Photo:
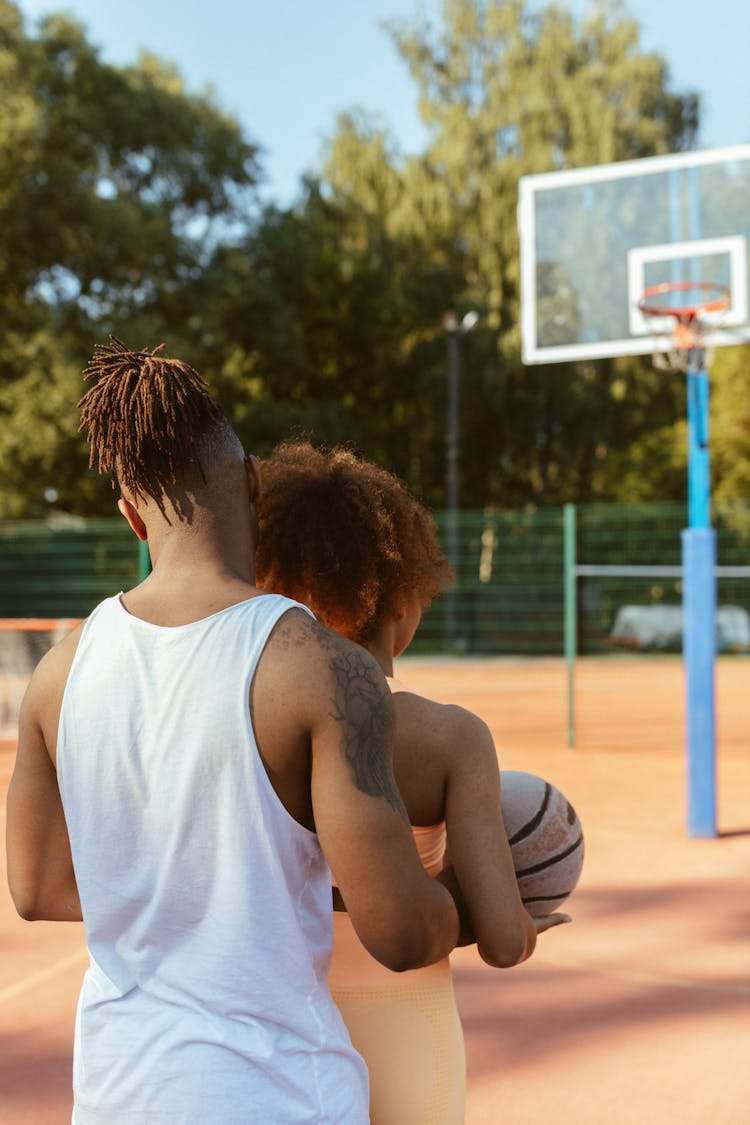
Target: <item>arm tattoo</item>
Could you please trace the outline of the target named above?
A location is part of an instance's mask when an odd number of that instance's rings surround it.
[[[355,786],[360,792],[385,799],[394,810],[408,820],[401,796],[390,768],[390,749],[393,726],[391,693],[379,683],[375,669],[360,651],[339,649],[330,655],[330,666],[335,682],[331,716],[341,725],[341,747]]]

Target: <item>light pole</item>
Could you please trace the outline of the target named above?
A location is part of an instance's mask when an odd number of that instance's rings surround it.
[[[460,378],[459,353],[459,339],[475,327],[480,315],[472,309],[459,320],[453,311],[444,315],[444,326],[447,342],[448,393],[446,428],[446,555],[458,578],[458,521],[459,499],[459,382]],[[456,604],[455,593],[452,589],[447,595],[444,638],[449,646],[454,642],[456,635]]]

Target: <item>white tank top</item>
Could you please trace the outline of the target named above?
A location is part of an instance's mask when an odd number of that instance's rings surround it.
[[[326,980],[332,941],[331,875],[316,836],[294,820],[278,799],[260,758],[249,713],[249,687],[265,644],[277,620],[297,602],[263,594],[191,624],[163,628],[131,616],[116,596],[98,606],[86,623],[64,692],[57,748],[57,768],[90,955],[77,1011],[74,1058],[75,1125],[312,1125],[368,1122],[368,1076],[331,998]]]

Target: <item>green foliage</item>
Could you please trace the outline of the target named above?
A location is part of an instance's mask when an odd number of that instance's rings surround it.
[[[523,174],[655,154],[690,146],[697,126],[697,98],[670,93],[665,60],[639,50],[637,25],[615,5],[598,5],[580,22],[560,6],[534,10],[522,0],[446,0],[440,26],[392,24],[390,32],[418,87],[420,111],[432,134],[427,151],[415,158],[396,161],[383,137],[373,136],[347,120],[332,144],[326,176],[333,199],[359,203],[363,228],[368,220],[421,243],[422,254],[445,268],[444,308],[478,309],[482,327],[462,341],[462,504],[473,508],[489,502],[519,505],[620,497],[623,484],[621,455],[643,432],[673,426],[681,391],[650,372],[650,364],[635,362],[523,368],[520,359],[519,310],[519,253],[516,214],[519,178]],[[445,397],[435,371],[432,384],[437,411],[432,441],[439,442]],[[674,483],[668,456],[656,457],[656,478]],[[432,497],[440,488],[434,475],[424,489]],[[440,465],[438,447],[434,444],[430,464]],[[440,332],[438,316],[432,322],[433,339]],[[428,308],[426,291],[419,304]],[[628,491],[641,491],[631,480]],[[626,394],[612,393],[624,384]]]
[[[711,441],[712,475],[715,481],[713,493],[717,500],[746,502],[750,494],[750,356],[746,347],[719,348],[710,358],[711,402]]]
[[[193,301],[191,287],[212,247],[236,222],[248,222],[257,172],[255,148],[245,140],[238,125],[205,96],[188,95],[174,69],[147,55],[131,67],[117,68],[102,62],[79,26],[61,15],[42,20],[36,35],[28,34],[15,4],[0,0],[0,224],[4,233],[0,258],[0,316],[5,330],[0,369],[0,516],[39,514],[41,478],[60,477],[62,500],[81,513],[101,504],[84,473],[84,448],[75,437],[75,404],[81,393],[80,372],[95,342],[112,329],[139,344],[189,321]]]
[[[672,91],[664,59],[640,49],[637,24],[616,4],[598,4],[580,21],[560,5],[541,8],[523,0],[446,0],[439,24],[391,25],[392,40],[412,75],[430,140],[422,154],[402,156],[383,127],[365,115],[342,115],[335,125],[324,167],[304,181],[295,207],[259,209],[253,188],[260,174],[255,146],[209,96],[189,93],[175,68],[147,54],[127,68],[104,63],[79,26],[62,16],[49,17],[30,33],[11,0],[0,0],[0,310],[5,331],[0,370],[0,517],[40,515],[46,487],[59,489],[59,506],[85,515],[110,512],[110,487],[86,472],[86,449],[76,431],[80,375],[93,343],[112,331],[138,346],[161,342],[199,368],[223,399],[247,447],[261,454],[290,433],[350,445],[396,471],[435,508],[444,504],[446,385],[445,312],[479,311],[479,326],[461,339],[461,502],[464,507],[549,505],[570,501],[684,496],[684,458],[675,423],[685,414],[683,385],[638,360],[524,369],[520,359],[517,197],[520,175],[689,148],[697,130],[698,100]]]
[[[289,213],[270,208],[256,228],[238,247],[220,248],[204,278],[206,301],[221,283],[222,300],[210,309],[214,355],[224,357],[221,366],[207,357],[207,374],[219,389],[246,444],[261,453],[290,433],[305,434],[322,443],[347,442],[404,476],[424,494],[423,482],[441,480],[445,355],[442,316],[458,278],[439,246],[431,247],[420,237],[389,222],[403,192],[397,170],[385,160],[382,136],[344,118],[334,145],[341,181],[308,181],[298,206]],[[442,500],[442,484],[434,490],[434,503]]]

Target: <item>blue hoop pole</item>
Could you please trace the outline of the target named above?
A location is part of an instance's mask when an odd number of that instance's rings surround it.
[[[703,365],[702,349],[690,349],[687,374],[688,452],[688,477],[689,527],[710,528],[710,472],[709,449],[709,385],[708,374]]]
[[[715,698],[716,605],[715,565],[716,559],[716,534],[710,525],[709,396],[708,374],[704,366],[703,348],[692,348],[688,355],[687,384],[688,414],[688,477],[689,527],[682,532],[683,580],[683,647],[686,681],[686,727],[688,834],[693,837],[716,837]]]

